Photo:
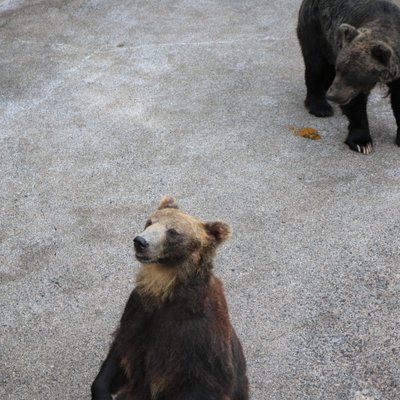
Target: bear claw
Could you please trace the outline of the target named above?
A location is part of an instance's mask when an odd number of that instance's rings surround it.
[[[373,148],[372,143],[368,143],[364,145],[356,145],[355,148],[352,146],[350,146],[351,149],[358,152],[364,155],[369,155],[372,151]]]

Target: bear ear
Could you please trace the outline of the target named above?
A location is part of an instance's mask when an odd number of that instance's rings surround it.
[[[205,221],[204,226],[207,232],[210,236],[214,238],[217,244],[220,244],[226,240],[231,236],[231,231],[230,227],[226,223],[219,221],[213,221],[211,222],[206,222]]]
[[[342,46],[344,46],[348,44],[357,36],[359,32],[354,26],[347,24],[344,23],[339,26],[339,33],[341,37]]]
[[[169,196],[164,196],[161,201],[158,207],[158,210],[160,210],[168,208],[178,209],[179,207],[176,201],[173,197]]]
[[[373,46],[371,50],[371,53],[372,57],[379,61],[379,62],[385,66],[388,66],[391,58],[393,54],[392,50],[389,46],[382,42],[379,42]]]

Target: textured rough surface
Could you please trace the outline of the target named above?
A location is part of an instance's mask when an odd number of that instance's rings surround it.
[[[394,145],[395,123],[386,97],[377,89],[369,103],[371,130],[375,140],[374,154],[365,157],[350,151],[344,143],[347,123],[338,111],[331,119],[320,120],[308,115],[303,106],[305,91],[302,60],[294,31],[300,0],[141,1],[77,0],[8,0],[0,3],[0,114],[0,310],[0,398],[9,400],[88,399],[90,383],[96,374],[132,285],[136,264],[133,258],[132,239],[165,192],[176,196],[182,208],[204,219],[219,218],[230,223],[234,231],[231,241],[221,249],[217,262],[218,274],[224,281],[233,323],[242,340],[247,358],[253,400],[325,399],[364,400],[392,400],[400,397],[400,234],[400,149]],[[290,126],[316,128],[322,140],[313,141],[294,135]]]

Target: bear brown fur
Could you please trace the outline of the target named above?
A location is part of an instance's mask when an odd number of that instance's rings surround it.
[[[386,84],[389,88],[392,106],[398,129],[396,142],[400,147],[400,8],[388,0],[304,0],[301,6],[297,31],[305,63],[305,76],[307,91],[305,104],[311,114],[321,117],[332,116],[333,110],[327,100],[333,101],[341,105],[342,110],[349,120],[349,132],[346,142],[352,150],[368,155],[372,150],[372,139],[370,135],[367,113],[367,105],[368,95],[377,83]]]
[[[246,364],[241,345],[230,322],[227,306],[221,281],[212,272],[216,247],[230,236],[229,226],[222,222],[204,222],[179,210],[175,201],[169,197],[164,197],[159,206],[147,222],[143,233],[134,239],[136,257],[141,264],[136,279],[136,286],[129,298],[109,352],[92,386],[92,400],[111,400],[114,395],[120,400],[248,400],[248,383],[246,375]]]

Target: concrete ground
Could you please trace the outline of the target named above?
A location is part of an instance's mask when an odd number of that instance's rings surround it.
[[[334,117],[322,120],[310,116],[303,107],[305,92],[302,60],[295,34],[296,18],[301,0],[145,0],[8,0],[0,2],[0,103],[1,107],[0,152],[0,265],[1,355],[0,398],[9,400],[88,399],[90,386],[104,357],[132,284],[137,264],[133,258],[132,239],[164,193],[176,196],[184,210],[206,219],[220,218],[230,223],[235,235],[219,252],[215,271],[224,281],[233,323],[244,345],[253,400],[325,399],[330,400],[392,400],[400,398],[400,208],[400,149],[394,145],[396,127],[388,99],[378,90],[370,98],[370,122],[376,149],[370,157],[351,152],[344,143],[347,122],[337,109]],[[295,136],[289,126],[316,128],[323,139],[314,141]]]

